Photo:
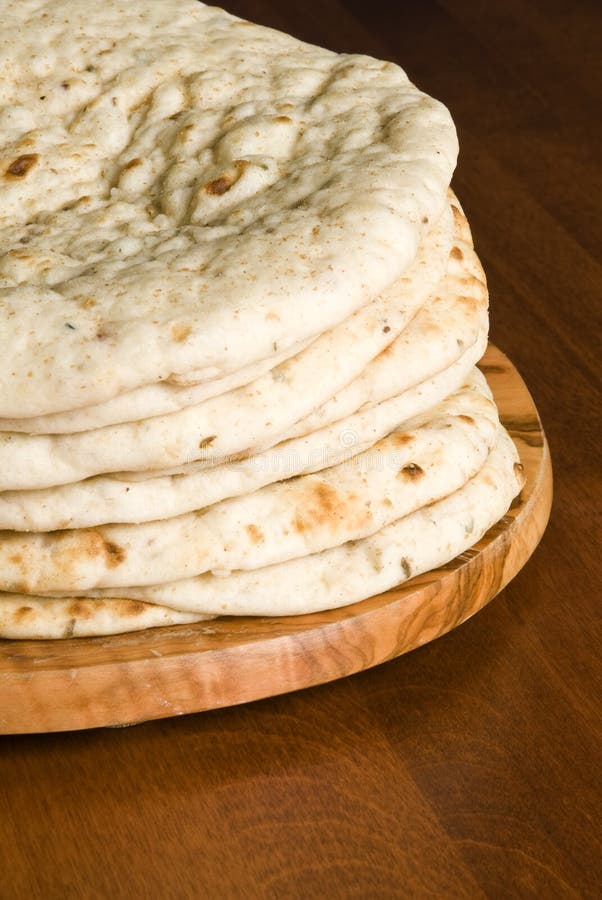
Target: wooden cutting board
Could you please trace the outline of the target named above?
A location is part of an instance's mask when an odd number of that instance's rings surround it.
[[[483,607],[515,576],[537,546],[548,520],[552,496],[552,476],[549,452],[537,411],[525,384],[508,359],[495,346],[490,346],[480,366],[488,379],[500,411],[500,417],[516,443],[527,476],[526,485],[506,516],[475,546],[441,568],[410,580],[400,587],[342,609],[303,616],[275,618],[225,618],[189,626],[179,626],[101,638],[48,641],[0,641],[0,733],[44,732],[122,725],[242,703],[326,682],[363,670],[407,652],[451,630]]]

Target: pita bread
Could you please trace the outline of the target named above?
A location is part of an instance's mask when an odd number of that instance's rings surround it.
[[[390,522],[457,489],[478,471],[495,439],[497,414],[482,375],[476,369],[467,387],[441,404],[416,431],[397,431],[351,459],[312,475],[301,476],[176,518],[139,525],[117,525],[44,534],[6,534],[0,543],[0,589],[25,593],[80,592],[99,587],[142,585],[174,580],[212,570],[257,568],[299,556],[304,556],[374,532]]]
[[[30,434],[68,434],[165,415],[197,404],[250,384],[250,390],[264,395],[267,403],[269,399],[269,380],[261,377],[272,371],[277,378],[286,368],[278,371],[278,367],[293,357],[300,357],[296,368],[301,374],[305,359],[314,367],[321,361],[314,354],[321,344],[323,352],[343,354],[351,363],[354,358],[348,344],[350,334],[358,336],[366,329],[366,343],[355,340],[360,355],[356,369],[379,353],[394,340],[414,314],[429,298],[436,289],[447,268],[454,230],[459,233],[460,227],[455,225],[451,208],[446,208],[442,216],[421,242],[416,258],[406,273],[373,304],[355,315],[345,326],[339,326],[335,332],[317,339],[312,351],[302,354],[310,342],[299,345],[293,353],[291,348],[222,378],[196,384],[192,382],[183,385],[178,381],[141,387],[99,405],[58,414],[22,419],[0,419],[0,431],[13,431]],[[327,380],[334,356],[325,357],[323,375]],[[314,368],[305,374],[306,388],[311,389]],[[245,393],[240,391],[234,396],[244,401]]]
[[[280,616],[310,613],[344,606],[390,589],[414,576],[447,563],[481,538],[490,527],[503,516],[524,482],[515,447],[506,432],[500,427],[496,443],[481,471],[455,493],[390,525],[368,538],[307,557],[252,571],[233,573],[225,578],[209,574],[171,584],[122,590],[118,599],[102,596],[96,599],[60,598],[41,598],[11,594],[0,594],[0,637],[19,638],[42,637],[46,638],[115,633],[161,623],[147,620],[171,613],[184,621],[185,609],[191,619],[215,615],[245,615]],[[128,616],[126,612],[128,600],[141,600],[148,605]]]
[[[334,54],[190,0],[108,0],[93,7],[82,0],[4,0],[0,56],[0,529],[0,637],[66,637],[110,634],[166,624],[187,624],[218,615],[295,615],[354,603],[447,561],[470,546],[505,512],[524,481],[515,448],[500,422],[484,376],[472,368],[487,344],[487,286],[462,209],[448,187],[458,151],[455,130],[445,107],[418,91],[397,66],[366,57]]]
[[[118,396],[100,404],[66,412],[28,418],[0,419],[0,432],[10,431],[29,434],[69,434],[101,428],[110,425],[134,421],[179,410],[248,384],[303,350],[311,342],[307,341],[292,347],[267,359],[259,361],[221,378],[183,385],[172,380],[142,387]]]
[[[442,212],[457,153],[456,131],[445,107],[418,91],[399,67],[363,56],[337,55],[191,0],[85,2],[81,0],[5,0],[2,6],[3,109],[0,120],[1,298],[0,416],[9,418],[42,415],[96,404],[130,390],[190,372],[216,379],[271,355],[275,341],[281,350],[331,329],[396,281],[411,264],[421,237]]]
[[[370,361],[391,343],[390,334],[397,335],[438,282],[421,273],[431,272],[431,266],[421,265],[415,278],[398,282],[334,329],[320,336],[305,349],[250,384],[171,414],[71,435],[29,435],[10,433],[0,434],[0,490],[25,490],[72,482],[97,474],[123,469],[144,470],[210,457],[217,458],[274,444],[279,434],[331,397],[362,372]],[[435,231],[428,242],[439,261],[440,273],[444,272],[451,245],[451,213],[447,210],[441,228]]]
[[[214,465],[192,464],[164,473],[126,473],[98,477],[48,489],[0,493],[0,528],[21,531],[52,531],[57,529],[90,527],[111,522],[135,523],[173,517],[242,494],[249,493],[275,481],[330,466],[366,449],[407,420],[431,408],[463,385],[486,348],[486,306],[480,310],[480,331],[465,299],[459,302],[461,316],[455,315],[452,302],[446,309],[442,298],[434,303],[433,314],[424,309],[407,329],[410,334],[395,343],[395,351],[379,355],[363,374],[324,407],[295,428],[296,435],[258,453]],[[453,362],[439,373],[414,385],[414,379],[421,379],[431,371],[433,355],[441,362]],[[430,339],[428,345],[418,339],[421,319],[427,319]],[[399,385],[403,392],[392,399],[388,396]],[[464,349],[458,356],[460,340]]]
[[[306,557],[252,571],[236,572],[223,576],[211,574],[155,586],[99,591],[96,595],[103,598],[113,595],[162,604],[178,610],[217,615],[260,615],[275,616],[305,614],[347,605],[388,590],[409,578],[444,564],[477,542],[491,526],[501,519],[524,484],[524,477],[514,443],[500,425],[496,443],[481,471],[458,491],[389,525],[370,537]]]
[[[281,441],[321,428],[324,424],[351,414],[359,408],[391,396],[391,389],[402,390],[404,385],[416,384],[416,378],[423,379],[449,365],[463,353],[464,349],[481,343],[481,338],[488,330],[488,294],[484,272],[472,245],[456,238],[450,254],[447,272],[431,302],[421,309],[412,322],[400,335],[358,378],[280,436]],[[485,342],[481,354],[487,348]]]
[[[0,638],[15,640],[22,639],[63,639],[83,637],[98,637],[164,626],[189,624],[215,617],[177,611],[164,606],[124,599],[91,600],[84,598],[74,598],[69,600],[10,595],[0,595]]]

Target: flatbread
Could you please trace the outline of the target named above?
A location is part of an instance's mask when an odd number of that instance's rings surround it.
[[[176,516],[240,494],[249,493],[277,480],[330,466],[366,449],[403,422],[434,406],[462,385],[485,350],[487,342],[486,296],[476,316],[468,298],[440,298],[421,311],[390,351],[380,355],[363,374],[324,406],[294,428],[295,435],[266,450],[216,465],[191,464],[163,473],[125,473],[93,478],[48,489],[0,493],[0,528],[21,531],[44,531],[95,526],[112,522],[136,523]],[[435,361],[450,364],[429,378]],[[390,397],[395,390],[402,390],[400,395]]]
[[[303,350],[311,341],[306,341],[288,348],[282,352],[275,352],[268,358],[246,366],[221,378],[203,380],[198,384],[192,380],[187,385],[171,380],[141,387],[115,397],[103,403],[65,412],[27,418],[0,419],[0,432],[12,431],[29,434],[69,434],[101,428],[110,425],[134,421],[179,410],[248,384]]]
[[[399,518],[456,490],[480,469],[496,437],[497,413],[482,375],[476,369],[467,386],[430,412],[420,427],[396,431],[363,453],[315,474],[298,477],[176,518],[139,525],[117,525],[44,534],[7,533],[0,542],[0,589],[27,593],[80,592],[99,587],[145,585],[187,577],[211,570],[256,568],[320,551],[350,540],[358,540]]]
[[[185,378],[172,378],[167,382],[140,387],[100,404],[62,413],[14,419],[0,419],[0,431],[14,431],[29,434],[70,434],[163,415],[180,410],[252,383],[287,360],[301,353],[311,341],[279,351],[278,344],[274,343],[271,356],[224,376],[207,381],[202,378],[196,384],[193,371]],[[453,234],[460,235],[463,231],[463,224],[457,221],[451,205],[458,202],[451,190],[447,192],[451,204],[421,242],[415,259],[408,270],[386,294],[376,311],[380,317],[381,335],[373,350],[378,353],[392,341],[417,309],[428,299],[445,273]],[[306,378],[307,387],[311,387],[313,371]],[[364,320],[369,328],[371,316],[364,316]],[[394,301],[391,314],[389,301]],[[336,335],[332,343],[336,346]],[[328,367],[323,374],[328,375]]]
[[[0,346],[0,416],[9,418],[42,415],[96,404],[130,390],[193,371],[207,379],[220,377],[271,355],[275,341],[281,349],[331,329],[396,281],[414,260],[420,238],[442,212],[457,153],[456,131],[445,107],[418,91],[396,65],[361,56],[337,55],[191,0],[108,0],[94,4],[78,0],[6,0],[2,5],[0,152]]]
[[[0,529],[0,638],[93,636],[202,620],[218,615],[295,615],[351,604],[449,560],[472,544],[504,514],[523,482],[522,468],[482,375],[473,366],[485,348],[488,328],[487,287],[465,216],[448,188],[458,152],[455,128],[445,107],[418,91],[399,67],[363,56],[333,54],[191,0],[103,0],[4,0],[0,62]]]
[[[480,539],[491,526],[502,517],[523,485],[524,478],[515,447],[506,432],[500,428],[496,444],[480,472],[455,493],[388,526],[371,537],[304,558],[248,572],[237,572],[223,578],[211,574],[156,587],[126,589],[120,598],[101,597],[94,599],[30,597],[26,595],[0,594],[0,638],[54,638],[114,633],[215,615],[241,615],[282,616],[308,613],[345,606],[390,589],[412,577],[446,563]],[[127,612],[127,603],[139,599],[150,605]]]
[[[388,590],[411,577],[441,566],[476,543],[506,512],[524,484],[523,468],[511,438],[500,425],[496,443],[481,471],[458,491],[389,525],[370,537],[340,546],[321,553],[252,571],[234,572],[226,576],[210,574],[156,586],[98,591],[96,595],[103,598],[113,595],[132,598],[165,605],[175,609],[217,615],[244,615],[277,616],[305,614],[347,605]]]
[[[189,624],[215,617],[177,611],[163,606],[125,599],[99,599],[73,598],[69,600],[10,595],[0,595],[0,638],[16,640],[21,639],[31,640],[62,639],[105,636],[157,627]]]
[[[349,415],[369,403],[378,402],[391,395],[391,388],[401,391],[403,386],[417,384],[417,377],[423,379],[449,365],[476,342],[480,343],[481,335],[488,331],[488,294],[485,275],[473,245],[460,238],[461,225],[451,249],[446,276],[442,279],[432,300],[421,309],[412,322],[400,335],[358,378],[280,436],[281,440],[289,439],[319,428],[332,421]]]
[[[96,474],[124,469],[147,470],[209,457],[217,459],[236,453],[274,444],[279,434],[330,398],[360,374],[371,360],[390,344],[437,284],[439,279],[430,275],[431,268],[443,275],[452,242],[452,213],[446,210],[440,227],[428,237],[429,253],[440,265],[422,264],[409,280],[400,279],[389,289],[335,328],[318,337],[306,348],[248,385],[170,414],[71,435],[33,435],[9,433],[0,434],[0,490],[27,490],[76,481]]]

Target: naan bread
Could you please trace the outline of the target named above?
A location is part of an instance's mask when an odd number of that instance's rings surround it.
[[[79,0],[4,0],[0,52],[0,206],[2,213],[0,240],[0,416],[12,418],[49,414],[99,403],[124,392],[193,370],[210,380],[270,356],[275,342],[282,349],[332,328],[392,284],[412,263],[420,238],[440,216],[457,155],[457,136],[448,110],[416,89],[398,66],[362,56],[337,55],[191,0],[107,0],[93,4]]]

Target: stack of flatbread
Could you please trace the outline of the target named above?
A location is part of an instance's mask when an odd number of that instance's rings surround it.
[[[383,591],[462,552],[503,516],[522,485],[521,467],[477,363],[487,345],[487,288],[462,209],[449,188],[457,151],[455,128],[445,107],[418,91],[397,66],[362,56],[333,54],[190,0],[103,0],[4,0],[0,67],[0,637],[47,638],[108,634],[223,615],[289,615],[343,606]]]

